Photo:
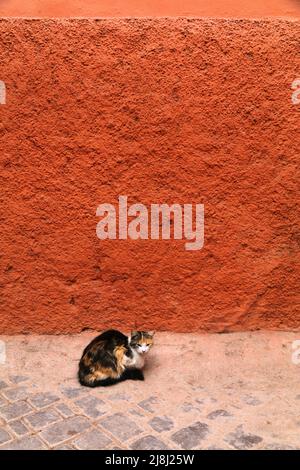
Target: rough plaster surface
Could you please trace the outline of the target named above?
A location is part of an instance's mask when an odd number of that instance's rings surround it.
[[[235,20],[141,19],[116,20],[0,20],[0,77],[7,86],[7,104],[0,106],[1,182],[1,331],[9,334],[25,332],[52,333],[78,332],[85,328],[138,327],[180,331],[222,331],[264,328],[275,329],[299,329],[300,316],[297,290],[299,230],[296,225],[298,215],[296,202],[300,107],[291,104],[291,82],[299,75],[300,61],[299,48],[300,22]],[[100,241],[96,236],[96,207],[103,202],[117,203],[118,194],[128,195],[130,203],[205,203],[205,245],[201,251],[185,252],[184,241]]]

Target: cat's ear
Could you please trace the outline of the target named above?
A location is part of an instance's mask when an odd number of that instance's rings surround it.
[[[155,334],[155,332],[153,329],[152,331],[148,331],[148,333],[152,338]]]
[[[138,331],[133,330],[132,332],[131,330],[131,338],[132,338],[138,335]]]

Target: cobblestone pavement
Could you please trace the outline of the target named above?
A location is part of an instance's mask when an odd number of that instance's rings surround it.
[[[292,343],[300,337],[294,333],[252,333],[216,335],[176,334],[161,333],[156,335],[156,343],[149,356],[145,374],[145,382],[126,382],[107,388],[88,389],[79,385],[76,378],[77,364],[83,348],[96,333],[86,332],[79,335],[67,336],[32,336],[0,337],[5,342],[7,354],[6,362],[0,366],[0,449],[238,449],[300,449],[300,366],[292,363]]]

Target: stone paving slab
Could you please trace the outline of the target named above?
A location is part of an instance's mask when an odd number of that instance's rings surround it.
[[[259,449],[300,449],[300,397],[299,388],[300,366],[292,362],[293,342],[300,336],[295,333],[242,333],[218,335],[208,335],[157,333],[156,343],[148,358],[144,382],[127,381],[111,387],[90,389],[79,385],[76,374],[78,361],[84,346],[98,333],[86,332],[79,335],[65,336],[29,336],[1,337],[7,348],[7,362],[0,366],[0,449],[40,449],[71,450],[106,449],[234,449],[238,450]]]

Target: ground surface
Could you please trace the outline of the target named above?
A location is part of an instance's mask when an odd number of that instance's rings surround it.
[[[205,0],[156,0],[141,1],[137,0],[52,0],[32,0],[28,3],[23,0],[0,0],[0,14],[3,16],[35,16],[41,17],[50,16],[54,17],[67,16],[165,16],[190,16],[241,17],[282,16],[299,16],[300,5],[298,0],[216,0],[212,2]]]
[[[157,333],[155,346],[149,355],[145,382],[127,382],[108,388],[89,389],[79,386],[76,379],[77,363],[83,348],[96,333],[86,332],[75,336],[28,336],[0,337],[6,342],[7,358],[5,364],[0,366],[0,437],[1,449],[130,449],[253,449],[269,448],[273,449],[300,448],[300,399],[299,380],[300,366],[292,363],[292,343],[300,337],[294,333],[254,333],[211,335]]]

